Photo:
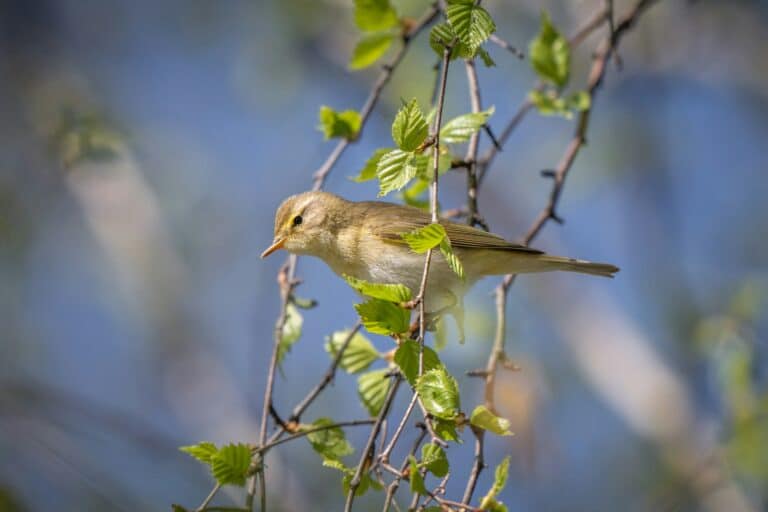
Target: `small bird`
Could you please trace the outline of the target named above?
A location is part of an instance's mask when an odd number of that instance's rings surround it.
[[[262,259],[281,248],[295,254],[315,256],[324,261],[336,274],[379,284],[403,284],[411,290],[414,297],[418,294],[424,269],[425,255],[413,252],[401,235],[431,224],[429,213],[413,207],[377,201],[353,202],[327,192],[311,191],[288,197],[276,211],[273,242],[261,255]],[[561,270],[610,277],[620,269],[613,265],[550,255],[539,250],[508,241],[497,235],[462,224],[440,219],[440,224],[444,227],[454,252],[463,264],[465,279],[456,276],[439,250],[433,253],[424,296],[425,313],[434,317],[446,312],[456,313],[461,308],[463,296],[474,283],[485,276]]]

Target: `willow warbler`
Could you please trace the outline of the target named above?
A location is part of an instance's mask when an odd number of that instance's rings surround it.
[[[306,192],[287,198],[278,208],[275,216],[274,241],[262,254],[262,259],[280,248],[295,254],[316,256],[321,259],[336,273],[375,283],[406,285],[416,297],[420,287],[426,255],[414,253],[400,235],[431,224],[430,214],[413,207],[375,201],[351,202],[328,192]],[[609,277],[619,270],[616,266],[545,254],[541,251],[508,241],[499,236],[465,225],[441,220],[454,251],[463,264],[465,275],[463,281],[453,272],[440,252],[436,250],[432,257],[424,299],[425,313],[438,314],[460,306],[464,295],[473,284],[484,276],[562,270]]]

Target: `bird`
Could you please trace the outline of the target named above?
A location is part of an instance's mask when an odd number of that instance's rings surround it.
[[[263,259],[280,249],[299,255],[309,255],[319,258],[338,275],[377,284],[401,284],[410,289],[415,298],[420,290],[426,255],[415,253],[401,236],[433,223],[430,214],[416,207],[380,201],[353,202],[325,191],[310,191],[288,197],[279,206],[275,215],[273,243],[260,255]],[[454,252],[464,267],[464,279],[454,272],[443,255],[438,250],[432,255],[423,301],[425,314],[433,318],[447,312],[456,315],[463,305],[463,298],[472,285],[485,276],[556,271],[560,270],[612,278],[619,268],[614,265],[552,255],[526,245],[508,241],[500,236],[468,225],[440,219]]]

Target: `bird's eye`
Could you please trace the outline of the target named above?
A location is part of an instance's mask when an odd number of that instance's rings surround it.
[[[303,223],[303,219],[301,215],[298,215],[294,217],[293,222],[293,226],[297,226]]]

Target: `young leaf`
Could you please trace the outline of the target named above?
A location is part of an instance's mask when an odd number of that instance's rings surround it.
[[[453,251],[449,238],[445,237],[440,243],[440,250],[443,256],[446,260],[449,266],[458,277],[463,280],[465,277],[463,266],[457,255]]]
[[[551,23],[549,16],[544,10],[542,14],[540,33],[531,42],[529,46],[529,54],[531,65],[540,78],[553,84],[559,88],[565,87],[569,79],[570,67],[570,49],[568,41],[563,37]]]
[[[390,384],[390,380],[387,376],[389,370],[387,369],[368,371],[358,377],[358,393],[361,400],[371,416],[377,416],[383,405]]]
[[[529,99],[541,114],[546,116],[555,115],[560,115],[568,119],[572,118],[572,114],[566,106],[565,100],[557,95],[554,91],[546,91],[532,90],[529,94]]]
[[[367,338],[358,332],[354,334],[342,356],[340,362],[340,367],[349,373],[357,373],[366,369],[376,360],[380,357],[379,353]],[[349,335],[349,330],[341,330],[333,333],[327,341],[325,345],[325,349],[334,359]]]
[[[453,441],[460,444],[462,442],[456,429],[456,423],[452,420],[444,420],[437,418],[432,421],[433,428],[437,436],[446,441]]]
[[[498,435],[507,436],[513,435],[509,428],[510,424],[509,420],[497,416],[486,407],[482,405],[478,405],[473,411],[470,418],[470,423],[475,426],[492,432]]]
[[[410,187],[401,193],[401,198],[405,204],[427,210],[429,207],[429,200],[420,197],[429,187],[430,183],[428,180],[422,179],[417,179]]]
[[[424,495],[428,493],[424,483],[423,477],[419,471],[419,468],[416,460],[413,455],[409,455],[409,473],[410,487],[412,492],[417,494]]]
[[[469,113],[456,117],[445,123],[440,131],[440,141],[447,144],[465,142],[486,123],[488,118],[494,113],[495,109],[493,106],[484,111],[476,113]]]
[[[452,43],[450,59],[461,58],[472,58],[474,52],[472,51],[458,39],[452,27],[447,23],[441,23],[436,25],[431,29],[429,42],[430,46],[439,57],[443,56],[444,49]]]
[[[437,477],[443,477],[449,472],[449,465],[447,457],[444,450],[439,446],[435,444],[425,444],[422,448],[421,464]]]
[[[289,303],[286,310],[286,318],[284,322],[277,358],[279,364],[290,350],[292,346],[300,338],[303,324],[303,318],[300,312],[294,305]]]
[[[577,111],[584,111],[589,109],[591,105],[591,96],[585,91],[577,91],[569,96],[566,100],[569,109]]]
[[[411,290],[405,286],[400,284],[388,284],[372,283],[346,275],[343,276],[347,283],[359,293],[366,296],[387,301],[398,303],[406,302],[412,299],[412,295]]]
[[[355,0],[354,20],[359,29],[366,31],[377,31],[386,30],[397,26],[399,22],[397,13],[388,0]]]
[[[385,154],[378,161],[376,173],[379,179],[380,185],[379,196],[383,196],[394,190],[400,190],[410,182],[416,176],[426,171],[429,159],[427,155],[418,155],[412,152],[406,152],[398,149]]]
[[[183,446],[178,449],[192,456],[201,462],[210,465],[214,456],[215,456],[218,451],[217,447],[212,442],[201,442],[195,445]]]
[[[487,11],[483,8],[477,5],[474,0],[450,0],[446,12],[448,21],[461,42],[469,48],[473,54],[490,36],[496,29],[495,23]]]
[[[561,97],[553,91],[546,91],[532,90],[529,94],[529,98],[533,104],[537,107],[539,113],[546,116],[551,115],[559,115],[567,119],[572,119],[573,115],[573,111],[581,111],[586,110],[590,107],[591,99],[588,93],[584,91],[577,92],[566,98]]]
[[[391,302],[385,301],[378,299],[372,299],[368,301],[354,306],[364,326],[370,333],[387,335],[407,332],[409,328],[410,312]]]
[[[434,347],[436,352],[440,352],[447,344],[447,329],[446,325],[445,316],[439,316],[436,321],[434,337]]]
[[[496,65],[495,61],[491,57],[487,51],[481,47],[482,48],[478,48],[477,54],[478,54],[486,67],[495,67]]]
[[[394,39],[393,33],[374,33],[364,37],[355,45],[349,65],[350,70],[357,70],[365,68],[373,64],[385,54],[390,47]]]
[[[455,379],[449,374],[445,368],[441,366],[424,373],[417,381],[416,386],[416,390],[421,399],[424,406],[430,414],[438,418],[449,420],[453,419],[459,414],[460,404],[458,385]]]
[[[246,444],[238,443],[224,446],[212,457],[211,470],[218,483],[225,485],[230,484],[240,486],[244,486],[251,460],[251,450]]]
[[[376,178],[376,174],[379,161],[383,155],[393,151],[391,148],[380,148],[375,150],[373,154],[366,162],[363,168],[357,176],[350,178],[356,182],[364,182]]]
[[[338,460],[342,457],[352,454],[355,451],[346,438],[343,430],[338,426],[310,433],[306,436],[313,449],[321,455],[324,460]],[[303,426],[301,430],[310,430],[314,428],[335,424],[333,420],[324,417],[318,419],[310,425]]]
[[[320,109],[318,130],[322,131],[326,140],[333,138],[345,138],[349,140],[355,139],[361,127],[361,118],[359,112],[352,110],[347,110],[342,112],[338,112],[327,106],[323,105]]]
[[[413,251],[420,254],[425,252],[439,245],[446,237],[446,233],[444,227],[436,223],[432,223],[422,228],[418,228],[408,233],[403,233],[401,236]]]
[[[335,469],[340,471],[343,473],[342,482],[342,486],[344,494],[348,494],[351,481],[355,473],[355,469],[346,467],[343,463],[337,460],[329,459],[325,459],[323,462],[323,466]],[[381,485],[376,481],[370,478],[370,474],[363,473],[360,483],[355,493],[355,496],[361,496],[368,490],[369,486],[381,491]]]
[[[504,488],[507,480],[510,458],[506,456],[496,468],[494,482],[491,488],[481,501],[480,508],[484,510],[504,511],[507,509],[502,504],[497,502],[495,498]],[[497,508],[490,508],[495,506]],[[504,508],[499,508],[500,506]]]
[[[400,344],[395,353],[394,360],[409,383],[414,386],[418,378],[419,362],[419,343],[413,340],[405,340]],[[430,370],[442,366],[438,356],[431,348],[424,346],[423,361],[423,368],[425,373]]]
[[[428,126],[424,115],[414,98],[399,110],[392,125],[392,138],[401,150],[408,152],[413,151],[419,147],[427,137],[428,133]]]

